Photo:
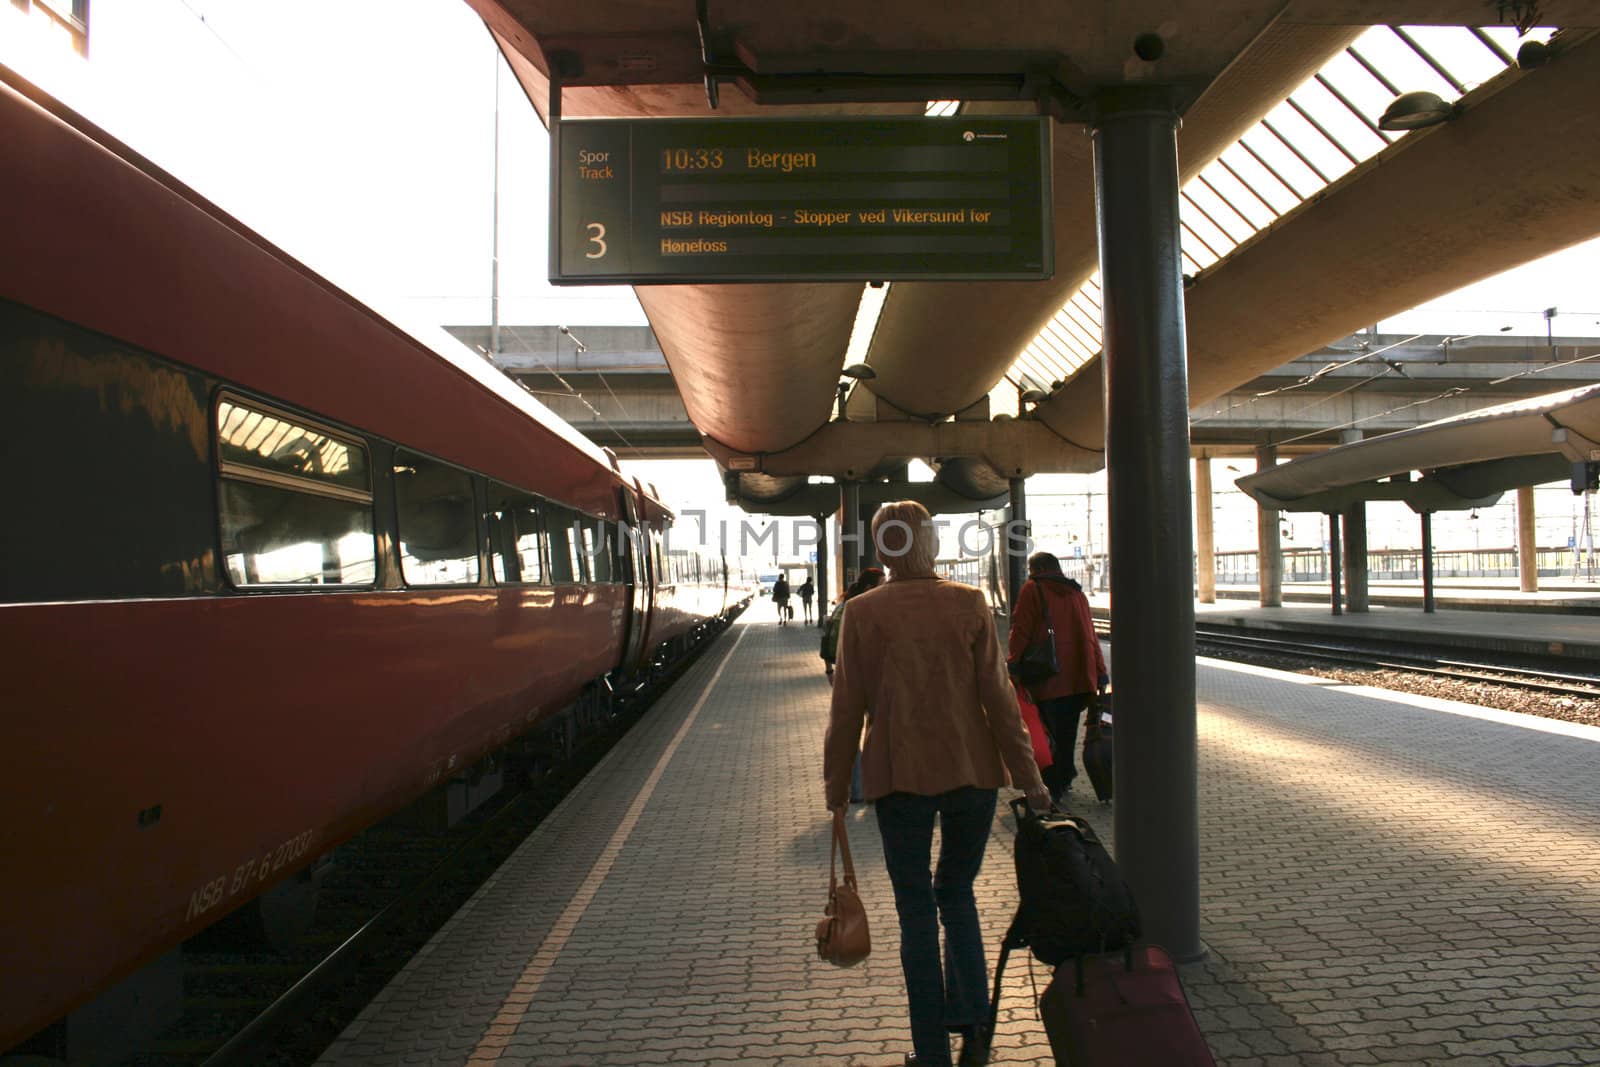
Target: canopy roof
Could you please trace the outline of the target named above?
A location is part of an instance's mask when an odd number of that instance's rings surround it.
[[[1574,463],[1600,462],[1600,385],[1591,385],[1487,408],[1312,455],[1238,479],[1236,484],[1264,507],[1276,510],[1333,512],[1361,500],[1402,499],[1419,512],[1467,508],[1492,503],[1503,491],[1570,477]],[[1421,480],[1410,480],[1414,471],[1423,473]]]

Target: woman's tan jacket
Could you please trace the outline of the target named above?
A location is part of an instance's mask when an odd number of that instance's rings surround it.
[[[824,762],[826,801],[830,808],[846,805],[857,746],[862,754],[862,794],[870,801],[893,792],[933,795],[967,785],[992,789],[1009,783],[1025,789],[1043,789],[1026,726],[1021,717],[989,607],[979,589],[934,578],[896,578],[847,602],[840,633]]]

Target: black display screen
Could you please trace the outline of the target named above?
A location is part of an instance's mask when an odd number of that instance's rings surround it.
[[[961,117],[886,119],[569,120],[559,123],[553,181],[558,222],[552,236],[551,281],[560,284],[861,280],[1044,279],[1053,274],[1049,131],[1044,118]]]

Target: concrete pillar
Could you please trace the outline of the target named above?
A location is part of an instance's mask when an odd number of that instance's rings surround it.
[[[1009,520],[1004,541],[1005,550],[1008,601],[1011,609],[1014,613],[1021,588],[1027,577],[1026,559],[1027,555],[1028,524],[1026,510],[1025,479],[1012,477],[1009,481],[1010,493]]]
[[[1518,560],[1520,587],[1522,592],[1533,593],[1538,591],[1538,571],[1536,529],[1536,516],[1533,486],[1524,486],[1517,489],[1518,541]]]
[[[1344,514],[1345,581],[1347,590],[1346,604],[1350,613],[1365,613],[1369,612],[1368,583],[1367,535],[1365,521],[1365,502],[1356,502],[1347,507]]]
[[[1264,607],[1277,607],[1282,605],[1282,580],[1283,568],[1280,529],[1281,512],[1258,506],[1258,592],[1260,605]],[[1256,447],[1256,471],[1269,469],[1277,464],[1276,445],[1267,444]]]
[[[1434,569],[1433,560],[1434,556],[1432,530],[1432,512],[1423,512],[1420,517],[1421,523],[1423,603],[1424,613],[1433,613],[1435,609]]]
[[[1197,598],[1202,603],[1211,604],[1216,602],[1213,494],[1210,457],[1201,456],[1194,461],[1195,483],[1194,496],[1195,504],[1197,569]]]
[[[1110,556],[1116,564],[1111,627],[1117,647],[1130,650],[1117,660],[1114,685],[1121,708],[1114,759],[1118,790],[1115,812],[1116,859],[1138,901],[1146,940],[1166,947],[1177,960],[1194,960],[1205,953],[1199,935],[1199,839],[1197,811],[1194,600],[1187,582],[1171,580],[1192,568],[1187,378],[1180,244],[1175,111],[1163,86],[1138,86],[1107,90],[1097,100],[1092,129],[1103,306]]]

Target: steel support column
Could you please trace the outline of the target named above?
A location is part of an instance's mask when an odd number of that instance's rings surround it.
[[[1216,586],[1212,476],[1210,457],[1201,456],[1194,461],[1195,479],[1194,491],[1197,552],[1197,596],[1200,603],[1216,603]]]
[[[1260,607],[1278,607],[1282,605],[1282,590],[1283,572],[1280,530],[1281,513],[1258,506],[1258,594]],[[1272,468],[1277,464],[1277,454],[1275,445],[1268,444],[1256,447],[1256,467],[1258,472]]]
[[[1432,512],[1422,512],[1420,516],[1421,528],[1423,607],[1424,613],[1433,613],[1435,609],[1432,521]]]
[[[1369,612],[1367,534],[1365,518],[1366,510],[1364,502],[1357,502],[1348,506],[1345,512],[1345,527],[1344,531],[1346,602],[1348,610],[1352,614]]]
[[[1116,646],[1130,650],[1114,674],[1118,705],[1129,710],[1117,719],[1115,824],[1117,860],[1137,898],[1147,940],[1165,946],[1177,959],[1198,959],[1205,951],[1199,936],[1199,842],[1197,809],[1194,599],[1184,576],[1192,570],[1187,376],[1179,228],[1176,116],[1166,91],[1158,86],[1109,90],[1098,99],[1092,133],[1103,305],[1110,557],[1115,563],[1112,629]]]
[[[1520,590],[1527,593],[1538,592],[1538,570],[1536,528],[1536,516],[1533,487],[1527,486],[1517,489],[1518,541],[1518,562]]]
[[[817,607],[816,624],[821,627],[827,615],[831,600],[831,591],[829,583],[829,541],[827,535],[827,515],[818,515],[813,517],[818,525],[819,534],[817,552],[816,600]]]
[[[845,481],[840,483],[841,503],[841,515],[839,533],[842,560],[841,571],[841,587],[846,590],[859,576],[863,567],[864,543],[870,536],[866,530],[860,511],[861,505],[860,483],[856,481]]]
[[[1329,570],[1331,614],[1337,616],[1343,614],[1341,531],[1340,513],[1332,512],[1327,514],[1329,525],[1328,545],[1329,549]]]
[[[1007,569],[1007,591],[1010,608],[1014,612],[1021,589],[1027,578],[1027,543],[1029,532],[1026,510],[1025,479],[1012,477],[1009,481],[1010,495],[1009,519],[1004,540]]]

